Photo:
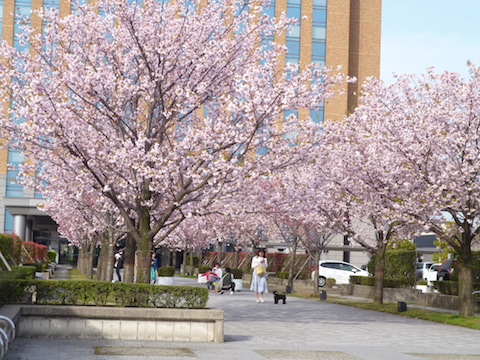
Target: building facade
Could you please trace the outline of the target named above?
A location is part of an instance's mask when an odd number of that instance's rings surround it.
[[[323,64],[334,69],[341,65],[341,72],[358,79],[358,83],[346,85],[344,94],[328,100],[320,110],[312,111],[305,110],[299,113],[300,118],[310,115],[315,121],[321,122],[324,118],[338,119],[351,112],[358,103],[358,95],[363,79],[369,76],[380,77],[380,48],[381,0],[272,0],[270,6],[264,11],[271,16],[277,16],[284,12],[289,16],[299,19],[298,24],[288,34],[277,37],[275,41],[286,44],[289,53],[283,58],[284,63],[299,61],[302,66],[313,62]],[[21,154],[14,149],[0,150],[0,231],[8,233],[15,232],[24,240],[45,243],[55,250],[63,252],[67,242],[60,239],[56,230],[56,224],[36,207],[43,201],[34,191],[17,184],[15,180],[18,170],[18,166],[23,160]],[[63,17],[76,9],[70,0],[0,0],[0,34],[2,39],[19,50],[28,52],[30,48],[16,37],[20,26],[16,23],[23,17],[27,17],[31,25],[40,31],[42,27],[40,19],[35,15],[31,15],[32,10],[37,10],[43,6],[56,8]],[[77,3],[83,3],[87,0],[77,0]],[[8,102],[4,101],[4,107],[8,107]]]

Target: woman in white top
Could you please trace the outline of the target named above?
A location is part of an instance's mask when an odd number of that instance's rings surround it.
[[[251,267],[253,270],[252,276],[252,280],[250,290],[255,292],[256,298],[256,302],[259,303],[259,302],[263,303],[264,299],[263,297],[264,293],[268,292],[266,276],[266,270],[268,266],[268,263],[263,250],[258,250],[257,255],[253,257]]]

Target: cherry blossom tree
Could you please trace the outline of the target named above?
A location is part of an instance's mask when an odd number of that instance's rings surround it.
[[[364,86],[365,92],[363,103],[347,120],[351,123],[350,132],[356,132],[369,142],[363,148],[363,153],[376,154],[374,163],[364,165],[381,176],[384,182],[375,184],[375,192],[388,200],[392,219],[410,221],[414,220],[446,242],[454,249],[458,257],[460,315],[473,316],[471,249],[480,232],[480,205],[479,200],[480,184],[478,180],[480,159],[480,67],[469,63],[470,77],[465,78],[456,73],[448,72],[437,74],[431,68],[422,76],[403,75],[397,78],[395,83],[388,86],[379,81],[372,79]],[[361,150],[357,148],[351,154],[354,158]],[[456,226],[444,226],[449,222],[453,222]]]
[[[398,180],[401,176],[392,165],[392,160],[383,150],[382,145],[370,131],[375,126],[381,127],[381,119],[374,126],[368,118],[362,118],[363,122],[357,120],[355,113],[340,121],[324,123],[324,138],[319,149],[317,178],[322,178],[320,187],[329,195],[330,201],[335,201],[337,210],[333,214],[342,221],[336,221],[336,227],[340,233],[346,234],[350,239],[364,247],[371,255],[375,255],[375,282],[373,298],[374,303],[383,304],[383,286],[386,250],[388,245],[393,244],[397,239],[410,236],[418,229],[418,224],[412,220],[410,216],[402,211],[398,199],[409,195],[405,192],[400,190],[397,185]],[[324,212],[324,216],[332,216],[328,212]]]
[[[126,233],[126,228],[116,208],[104,201],[104,198],[76,178],[74,172],[63,172],[62,182],[56,182],[54,187],[43,184],[43,193],[46,198],[45,202],[41,205],[42,210],[49,214],[58,224],[58,230],[61,235],[69,240],[70,244],[79,247],[78,268],[88,276],[92,278],[92,263],[95,249],[100,246],[100,253],[97,270],[97,280],[112,281],[114,251],[117,240]]]
[[[302,148],[289,146],[293,137],[307,139],[314,122],[300,121],[292,114],[279,125],[278,120],[286,109],[316,108],[330,95],[330,85],[339,83],[340,77],[330,75],[321,67],[314,64],[300,70],[299,64],[288,64],[281,69],[278,61],[287,49],[268,40],[294,22],[284,17],[270,19],[256,2],[243,0],[223,1],[180,0],[171,2],[145,0],[142,7],[119,0],[99,0],[94,5],[80,6],[75,14],[60,18],[54,10],[39,11],[43,22],[43,35],[25,27],[23,40],[30,43],[30,54],[18,52],[4,42],[0,49],[0,97],[13,100],[9,115],[0,112],[1,135],[11,140],[8,145],[21,149],[30,162],[42,168],[40,180],[52,185],[63,180],[58,174],[71,170],[118,211],[135,244],[139,256],[137,282],[149,282],[150,253],[155,239],[160,234],[165,237],[190,214],[200,214],[213,203],[220,202],[230,185],[237,183],[247,176],[253,178],[292,160],[292,154]],[[269,151],[256,152],[261,148]]]

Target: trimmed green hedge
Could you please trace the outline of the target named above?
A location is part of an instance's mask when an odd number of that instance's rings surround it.
[[[408,278],[393,279],[385,278],[384,281],[384,288],[407,288],[411,287],[410,279]],[[350,284],[354,284],[370,286],[374,286],[375,278],[373,277],[354,276],[350,276]]]
[[[25,273],[20,271],[0,271],[0,281],[3,280],[24,279],[25,279]]]
[[[239,268],[231,268],[231,272],[235,279],[242,279],[243,275],[243,270]]]
[[[458,296],[458,281],[446,280],[442,280],[444,281],[435,281],[433,282],[434,288],[440,292],[441,294]],[[474,281],[473,284],[473,289],[475,290],[479,290],[480,288],[480,281]]]
[[[32,280],[35,279],[35,272],[37,272],[38,271],[36,266],[24,265],[26,266],[16,266],[12,267],[12,272],[20,272],[24,274],[24,277],[21,278],[28,280]]]
[[[159,267],[157,271],[158,275],[158,276],[171,277],[175,275],[175,269],[171,266],[161,266],[163,267]]]
[[[287,272],[282,272],[278,271],[276,274],[276,277],[280,279],[288,279],[288,277],[289,273]]]
[[[56,260],[56,255],[57,255],[56,251],[50,250],[47,251],[48,261],[51,262],[55,262]]]
[[[2,280],[0,284],[0,303],[22,303],[74,305],[86,305],[130,307],[182,308],[205,308],[208,300],[208,289],[197,287],[163,286],[144,284],[117,283],[95,281],[35,280]],[[28,299],[36,299],[34,301]]]
[[[415,266],[416,252],[411,250],[398,250],[388,249],[385,255],[385,264],[384,275],[386,279],[401,279],[401,281],[407,281],[407,287],[412,287],[415,281]],[[367,266],[368,270],[371,274],[374,274],[375,260],[375,256],[372,256]]]
[[[203,274],[207,272],[210,268],[211,267],[204,265],[202,265],[198,267],[198,272],[199,274]]]
[[[36,272],[45,272],[48,266],[48,263],[46,262],[37,262],[33,263],[24,263],[23,266],[25,266],[34,267]]]

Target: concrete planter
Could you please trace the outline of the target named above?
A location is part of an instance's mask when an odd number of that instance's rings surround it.
[[[170,309],[102,307],[82,306],[40,305],[6,305],[0,309],[0,314],[8,317],[16,323],[18,337],[69,338],[98,339],[151,341],[210,342],[224,342],[224,311],[217,309]]]
[[[174,277],[157,276],[155,284],[158,285],[173,285],[173,281]]]
[[[243,289],[243,283],[241,279],[234,279],[233,281],[235,284],[235,291],[242,291]]]

